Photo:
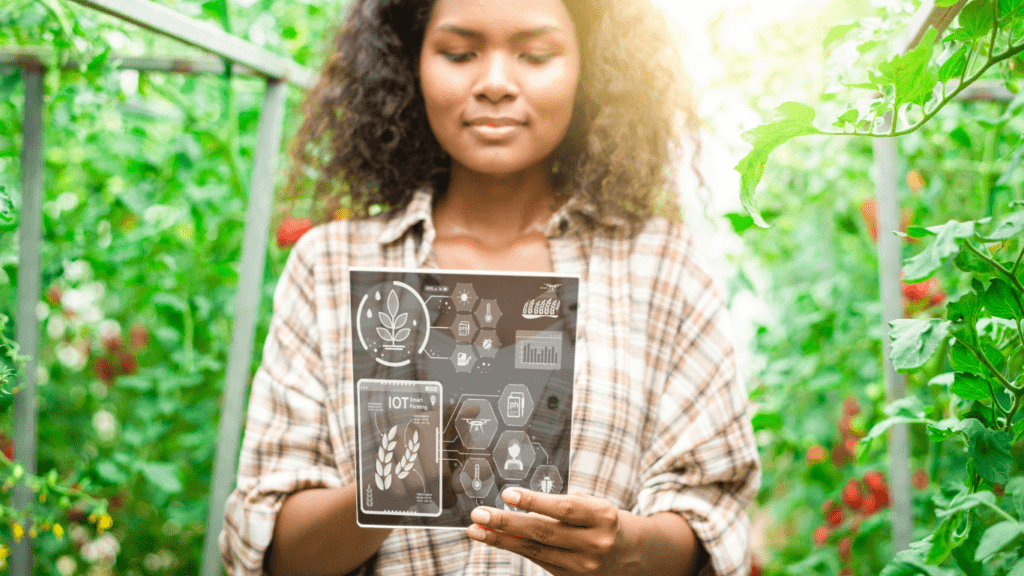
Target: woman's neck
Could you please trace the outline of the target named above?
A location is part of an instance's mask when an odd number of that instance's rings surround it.
[[[491,242],[510,243],[527,234],[538,231],[543,234],[545,225],[556,207],[553,180],[550,168],[545,165],[530,170],[506,176],[497,176],[477,173],[458,166],[453,166],[448,191],[434,209],[435,220],[441,233],[477,236],[486,235]]]

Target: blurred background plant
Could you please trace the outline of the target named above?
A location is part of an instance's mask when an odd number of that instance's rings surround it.
[[[263,81],[229,75],[185,75],[117,69],[117,57],[129,55],[204,56],[189,48],[62,0],[14,0],[0,14],[0,51],[35,49],[49,66],[46,78],[43,288],[37,315],[44,329],[40,362],[39,476],[20,481],[67,489],[68,506],[50,496],[30,512],[51,531],[37,540],[36,574],[190,574],[198,572],[237,279],[243,223]],[[967,531],[974,553],[954,553],[943,565],[894,571],[889,520],[888,464],[882,440],[863,450],[860,440],[885,418],[872,151],[866,138],[802,138],[774,149],[757,196],[761,212],[774,227],[762,231],[739,205],[740,183],[731,166],[750,149],[738,136],[761,122],[762,112],[792,100],[812,103],[821,118],[846,112],[853,76],[889,59],[918,2],[898,0],[795,0],[776,4],[731,2],[697,7],[663,3],[684,18],[698,12],[709,23],[705,59],[691,37],[693,73],[704,91],[706,163],[723,216],[712,215],[738,247],[731,258],[730,302],[755,324],[745,371],[757,411],[754,420],[765,471],[763,488],[753,508],[756,574],[946,574],[954,564],[970,574],[982,533]],[[899,194],[907,228],[1008,215],[1010,201],[1023,199],[1020,97],[1011,102],[952,102],[922,128],[897,140],[906,177]],[[160,2],[319,70],[329,30],[349,2],[179,0]],[[17,283],[17,214],[24,86],[16,68],[0,70],[0,442],[10,459],[12,374],[16,367],[13,318]],[[966,448],[956,436],[935,443],[923,422],[912,427],[915,537],[927,538],[940,526],[938,514],[972,477]],[[987,426],[992,402],[958,396],[947,375],[956,371],[942,349],[908,375],[908,394],[919,401],[925,419],[975,418]],[[973,290],[971,277],[947,260],[931,276],[902,283],[906,317],[923,321],[945,319],[947,305]],[[289,247],[312,225],[300,205],[280,214],[266,267],[262,309],[265,313]],[[1017,56],[988,73],[1014,91],[1024,66]],[[1018,484],[984,482],[975,488],[992,494],[1008,513]],[[902,241],[903,257],[913,257],[936,243],[920,230]],[[285,136],[298,127],[300,91],[289,87]],[[1014,559],[1007,553],[979,568],[985,573],[1004,573]],[[0,524],[0,546],[8,547],[17,534],[7,515]],[[1020,442],[1011,444],[1009,478],[1020,478]],[[1002,255],[1021,248],[1017,236],[999,244]],[[4,481],[15,476],[13,465],[0,456]],[[264,340],[269,314],[262,314],[256,342]],[[58,71],[70,60],[80,64],[73,70]]]

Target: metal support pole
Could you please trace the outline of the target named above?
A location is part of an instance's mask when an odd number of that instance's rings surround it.
[[[40,250],[42,238],[41,201],[43,186],[43,116],[45,68],[26,66],[23,70],[25,94],[22,155],[21,159],[22,179],[19,240],[18,297],[16,336],[20,354],[29,357],[26,367],[19,379],[19,391],[15,396],[15,460],[21,464],[27,473],[35,474],[37,466],[37,421],[38,417],[37,378],[40,332],[36,311],[41,291],[41,266]],[[11,558],[12,576],[29,576],[33,570],[32,539],[26,534],[19,544],[14,545]],[[21,510],[31,505],[33,493],[26,485],[17,485],[14,495],[14,508]]]
[[[894,369],[891,360],[890,321],[903,317],[903,309],[900,278],[902,263],[900,238],[893,233],[899,230],[899,212],[897,190],[899,179],[897,141],[893,138],[876,138],[873,145],[877,197],[878,261],[883,323],[883,356],[888,403],[904,397],[906,381],[905,376]],[[891,515],[894,553],[908,548],[912,540],[913,519],[912,515],[909,461],[909,438],[907,424],[897,424],[890,429],[889,444],[889,478],[892,506]]]
[[[252,359],[256,321],[262,292],[274,183],[274,175],[281,145],[286,86],[284,81],[269,80],[259,120],[258,136],[240,267],[236,310],[226,378],[203,555],[202,576],[220,576],[222,567],[217,539],[223,525],[225,503],[235,484],[237,460]]]

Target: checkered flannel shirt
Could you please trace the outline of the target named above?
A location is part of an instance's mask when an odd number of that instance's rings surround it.
[[[727,312],[687,229],[658,218],[650,219],[638,235],[631,236],[623,226],[601,225],[570,201],[550,219],[547,231],[554,273],[580,275],[580,313],[574,393],[569,487],[605,498],[618,507],[642,516],[670,510],[685,517],[711,557],[703,573],[745,575],[749,568],[747,504],[759,487],[760,471],[745,387],[737,376],[732,345],[726,335]],[[219,543],[225,565],[234,576],[259,576],[280,507],[289,495],[303,489],[346,486],[356,480],[356,457],[348,270],[350,266],[437,268],[433,250],[432,195],[420,190],[405,209],[367,219],[333,222],[306,232],[291,253],[275,292],[272,320],[261,365],[253,381],[236,488],[229,497]],[[520,556],[470,540],[462,530],[395,529],[380,549],[373,568],[377,574],[440,575],[547,574],[542,569]]]

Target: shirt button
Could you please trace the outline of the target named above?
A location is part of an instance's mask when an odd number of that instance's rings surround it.
[[[563,218],[562,218],[559,223],[559,230],[563,233],[567,231],[569,224],[567,219]]]

